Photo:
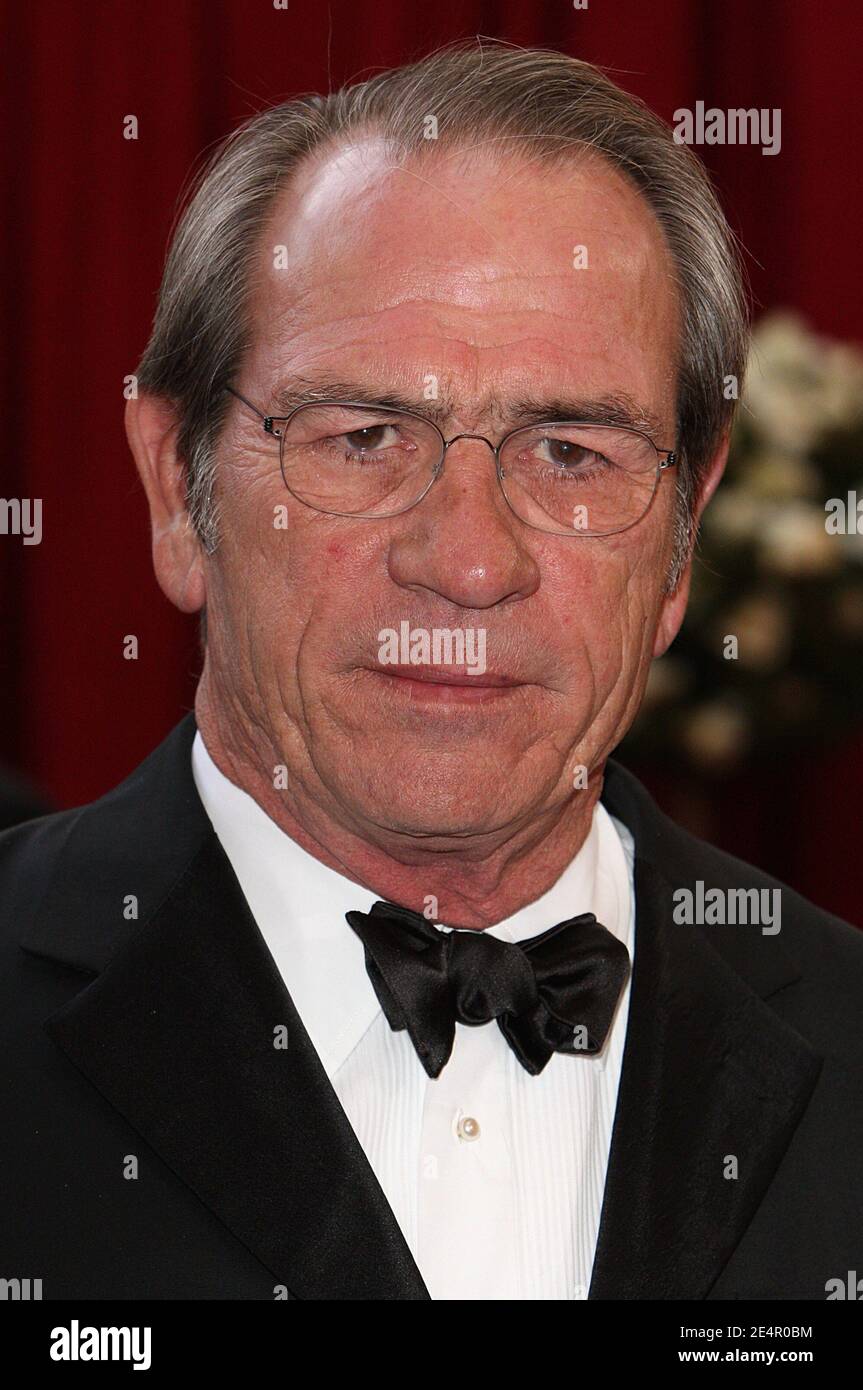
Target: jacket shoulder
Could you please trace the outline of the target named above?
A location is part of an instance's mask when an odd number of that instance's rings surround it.
[[[0,831],[0,922],[24,927],[36,915],[43,901],[58,861],[62,856],[86,807],[55,812]]]
[[[669,899],[682,888],[694,894],[718,889],[726,902],[754,889],[778,916],[779,931],[766,933],[750,922],[708,922],[698,927],[730,964],[754,983],[771,978],[776,956],[781,953],[795,965],[802,988],[792,993],[796,1005],[821,1034],[820,1043],[831,1051],[841,1033],[842,1044],[863,1052],[863,931],[812,903],[784,882],[690,833],[664,814],[642,784],[618,762],[608,762],[603,800],[608,810],[627,825],[636,840],[636,858],[652,866],[667,887]]]
[[[188,715],[125,780],[96,801],[16,826],[0,834],[0,921],[6,934],[13,932],[27,950],[77,964],[103,962],[126,898],[134,895],[142,922],[156,908],[212,830],[194,784],[190,759],[195,721]]]

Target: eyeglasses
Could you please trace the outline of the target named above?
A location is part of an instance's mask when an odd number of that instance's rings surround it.
[[[462,439],[483,440],[494,452],[498,481],[510,510],[531,528],[557,535],[596,537],[620,533],[639,523],[650,508],[662,471],[676,465],[678,456],[670,449],[659,449],[647,435],[633,428],[573,421],[551,422],[518,428],[506,434],[497,445],[480,434],[459,434],[448,440],[429,418],[413,412],[341,401],[303,403],[286,416],[268,416],[232,387],[225,388],[262,420],[264,431],[279,440],[280,464],[285,487],[301,503],[320,512],[357,518],[384,519],[408,511],[422,500],[442,472],[448,447]]]

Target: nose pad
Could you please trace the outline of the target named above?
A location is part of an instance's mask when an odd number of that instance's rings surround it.
[[[450,446],[462,440],[476,440],[485,443],[491,451],[497,466],[498,464],[498,459],[496,446],[488,439],[484,436],[478,434],[464,433],[444,441],[444,453],[439,463],[435,478],[439,477],[444,468],[447,454]]]
[[[448,450],[451,445],[463,439],[469,439],[480,440],[488,445],[492,452],[495,453],[495,447],[493,443],[484,436],[478,434],[464,433],[445,441],[445,449]]]
[[[476,440],[485,443],[491,452],[494,460],[498,482],[498,491],[503,492],[502,484],[503,472],[500,462],[497,446],[484,435],[472,433],[463,433],[444,441],[444,452],[433,474],[432,483],[436,482],[441,476],[444,470],[447,456],[450,446],[462,440]],[[503,493],[504,499],[508,503],[505,493]]]

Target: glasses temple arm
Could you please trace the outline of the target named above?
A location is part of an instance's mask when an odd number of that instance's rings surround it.
[[[226,386],[224,390],[244,403],[256,416],[265,421],[270,418],[266,416],[247,398],[239,392],[230,386]]]

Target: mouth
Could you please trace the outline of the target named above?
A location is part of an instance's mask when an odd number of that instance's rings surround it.
[[[385,681],[393,692],[414,702],[445,704],[462,703],[482,703],[511,696],[514,690],[524,687],[525,683],[507,675],[485,671],[481,674],[471,674],[467,667],[426,668],[415,666],[389,665],[369,668],[374,675]]]

